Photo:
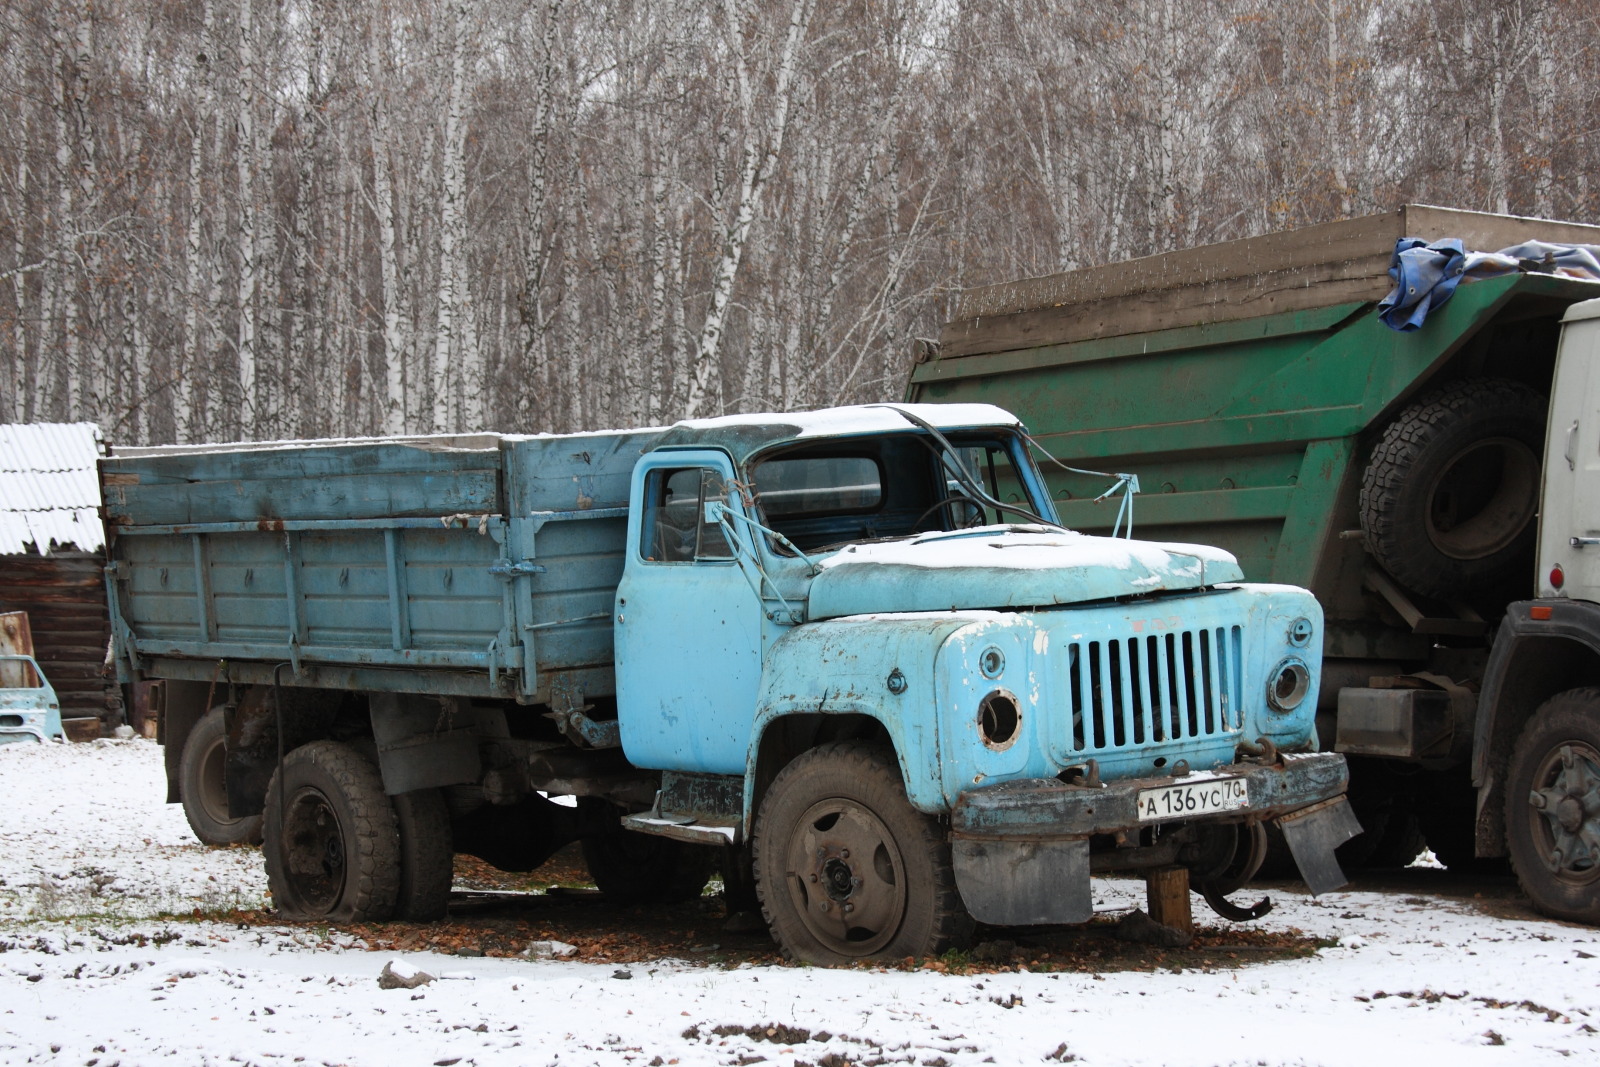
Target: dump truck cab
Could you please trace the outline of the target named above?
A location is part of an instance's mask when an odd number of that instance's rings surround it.
[[[1213,543],[1233,553],[1248,578],[1309,587],[1324,608],[1321,743],[1350,757],[1351,801],[1367,831],[1341,852],[1343,863],[1380,868],[1408,864],[1426,845],[1451,868],[1496,870],[1508,856],[1534,904],[1559,918],[1600,922],[1600,748],[1600,618],[1592,584],[1600,525],[1589,468],[1599,464],[1595,362],[1598,226],[1407,205],[1395,211],[972,290],[912,371],[907,400],[998,403],[1020,413],[1052,452],[1071,465],[1132,472],[1144,482],[1139,528],[1146,537]],[[1063,520],[1089,532],[1109,527],[1083,478],[1052,467],[1047,474]]]

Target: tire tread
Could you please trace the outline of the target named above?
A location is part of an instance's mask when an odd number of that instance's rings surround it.
[[[263,851],[275,908],[287,918],[359,922],[383,921],[392,918],[400,888],[400,842],[394,809],[384,791],[378,769],[354,748],[338,742],[322,740],[303,745],[289,753],[269,784],[267,797],[266,838]],[[346,842],[346,870],[354,869],[354,885],[348,880],[338,906],[326,915],[308,914],[294,897],[283,876],[279,833],[282,822],[278,804],[280,777],[298,774],[301,765],[313,766],[329,779],[350,809],[352,832]]]
[[[1526,795],[1520,781],[1551,743],[1542,733],[1587,735],[1584,739],[1600,750],[1600,687],[1581,687],[1559,693],[1542,703],[1522,729],[1513,748],[1506,776],[1505,815],[1507,853],[1519,883],[1538,911],[1553,918],[1590,924],[1600,924],[1600,880],[1589,885],[1587,899],[1579,899],[1576,893],[1560,893],[1561,887],[1531,852],[1530,844],[1519,836],[1518,828],[1526,823]]]
[[[212,846],[224,846],[236,844],[259,844],[262,839],[262,819],[260,815],[248,816],[220,823],[210,817],[199,798],[194,795],[200,773],[199,763],[203,757],[202,749],[213,743],[212,735],[220,734],[226,742],[226,731],[223,708],[217,707],[206,713],[195,725],[186,738],[179,762],[179,793],[185,816],[195,836],[201,843]]]
[[[846,740],[822,744],[800,755],[781,770],[770,785],[753,834],[752,852],[757,894],[764,920],[789,958],[827,965],[858,962],[801,942],[773,898],[784,891],[773,892],[775,872],[766,871],[767,833],[772,801],[794,788],[794,782],[811,774],[819,766],[860,784],[863,791],[876,787],[892,787],[914,821],[915,830],[908,841],[899,842],[903,851],[920,850],[921,865],[907,855],[909,867],[925,866],[933,875],[931,908],[923,932],[907,931],[869,959],[929,958],[967,943],[974,925],[956,886],[948,839],[938,819],[915,811],[904,798],[904,784],[891,750],[884,744],[859,740]],[[771,859],[781,865],[785,841],[776,841]],[[892,813],[878,812],[886,822]],[[916,943],[905,943],[908,935]]]

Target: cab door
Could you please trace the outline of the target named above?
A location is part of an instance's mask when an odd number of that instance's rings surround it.
[[[737,494],[728,493],[734,475],[728,455],[713,451],[675,451],[648,456],[635,468],[626,562],[615,605],[615,654],[620,732],[625,756],[638,767],[743,775],[761,674],[762,608],[719,523],[706,521],[706,502],[719,501],[742,513]]]
[[[1563,595],[1577,599],[1600,600],[1600,375],[1593,369],[1600,356],[1600,299],[1573,304],[1564,318],[1553,388],[1544,463],[1545,469],[1541,512],[1537,587],[1541,596]],[[1559,564],[1565,578],[1559,591],[1551,582],[1551,569]]]

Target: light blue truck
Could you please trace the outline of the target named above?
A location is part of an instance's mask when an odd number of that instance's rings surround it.
[[[1303,589],[1244,583],[1233,557],[1217,549],[1080,535],[1060,527],[1021,424],[991,405],[880,405],[682,422],[670,428],[554,436],[474,435],[118,450],[101,464],[109,544],[108,582],[119,670],[125,681],[153,681],[171,792],[207,840],[261,838],[274,904],[287,917],[338,921],[441,917],[450,891],[452,853],[470,853],[507,870],[530,870],[576,839],[604,892],[642,901],[698,896],[718,860],[731,894],[751,886],[775,938],[793,957],[821,964],[934,955],[960,943],[975,920],[1004,926],[1082,922],[1092,915],[1091,872],[1187,868],[1194,885],[1230,918],[1255,914],[1226,900],[1260,865],[1266,823],[1280,826],[1314,891],[1342,883],[1331,849],[1353,832],[1342,756],[1314,751],[1322,612]]]

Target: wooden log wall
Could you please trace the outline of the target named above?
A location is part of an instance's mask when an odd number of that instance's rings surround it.
[[[31,553],[0,556],[0,611],[27,611],[37,659],[60,698],[62,719],[96,720],[107,727],[115,724],[122,707],[114,676],[105,667],[110,628],[104,581],[104,557],[98,554],[60,552],[44,557]],[[71,737],[102,731],[86,722],[68,730]]]

